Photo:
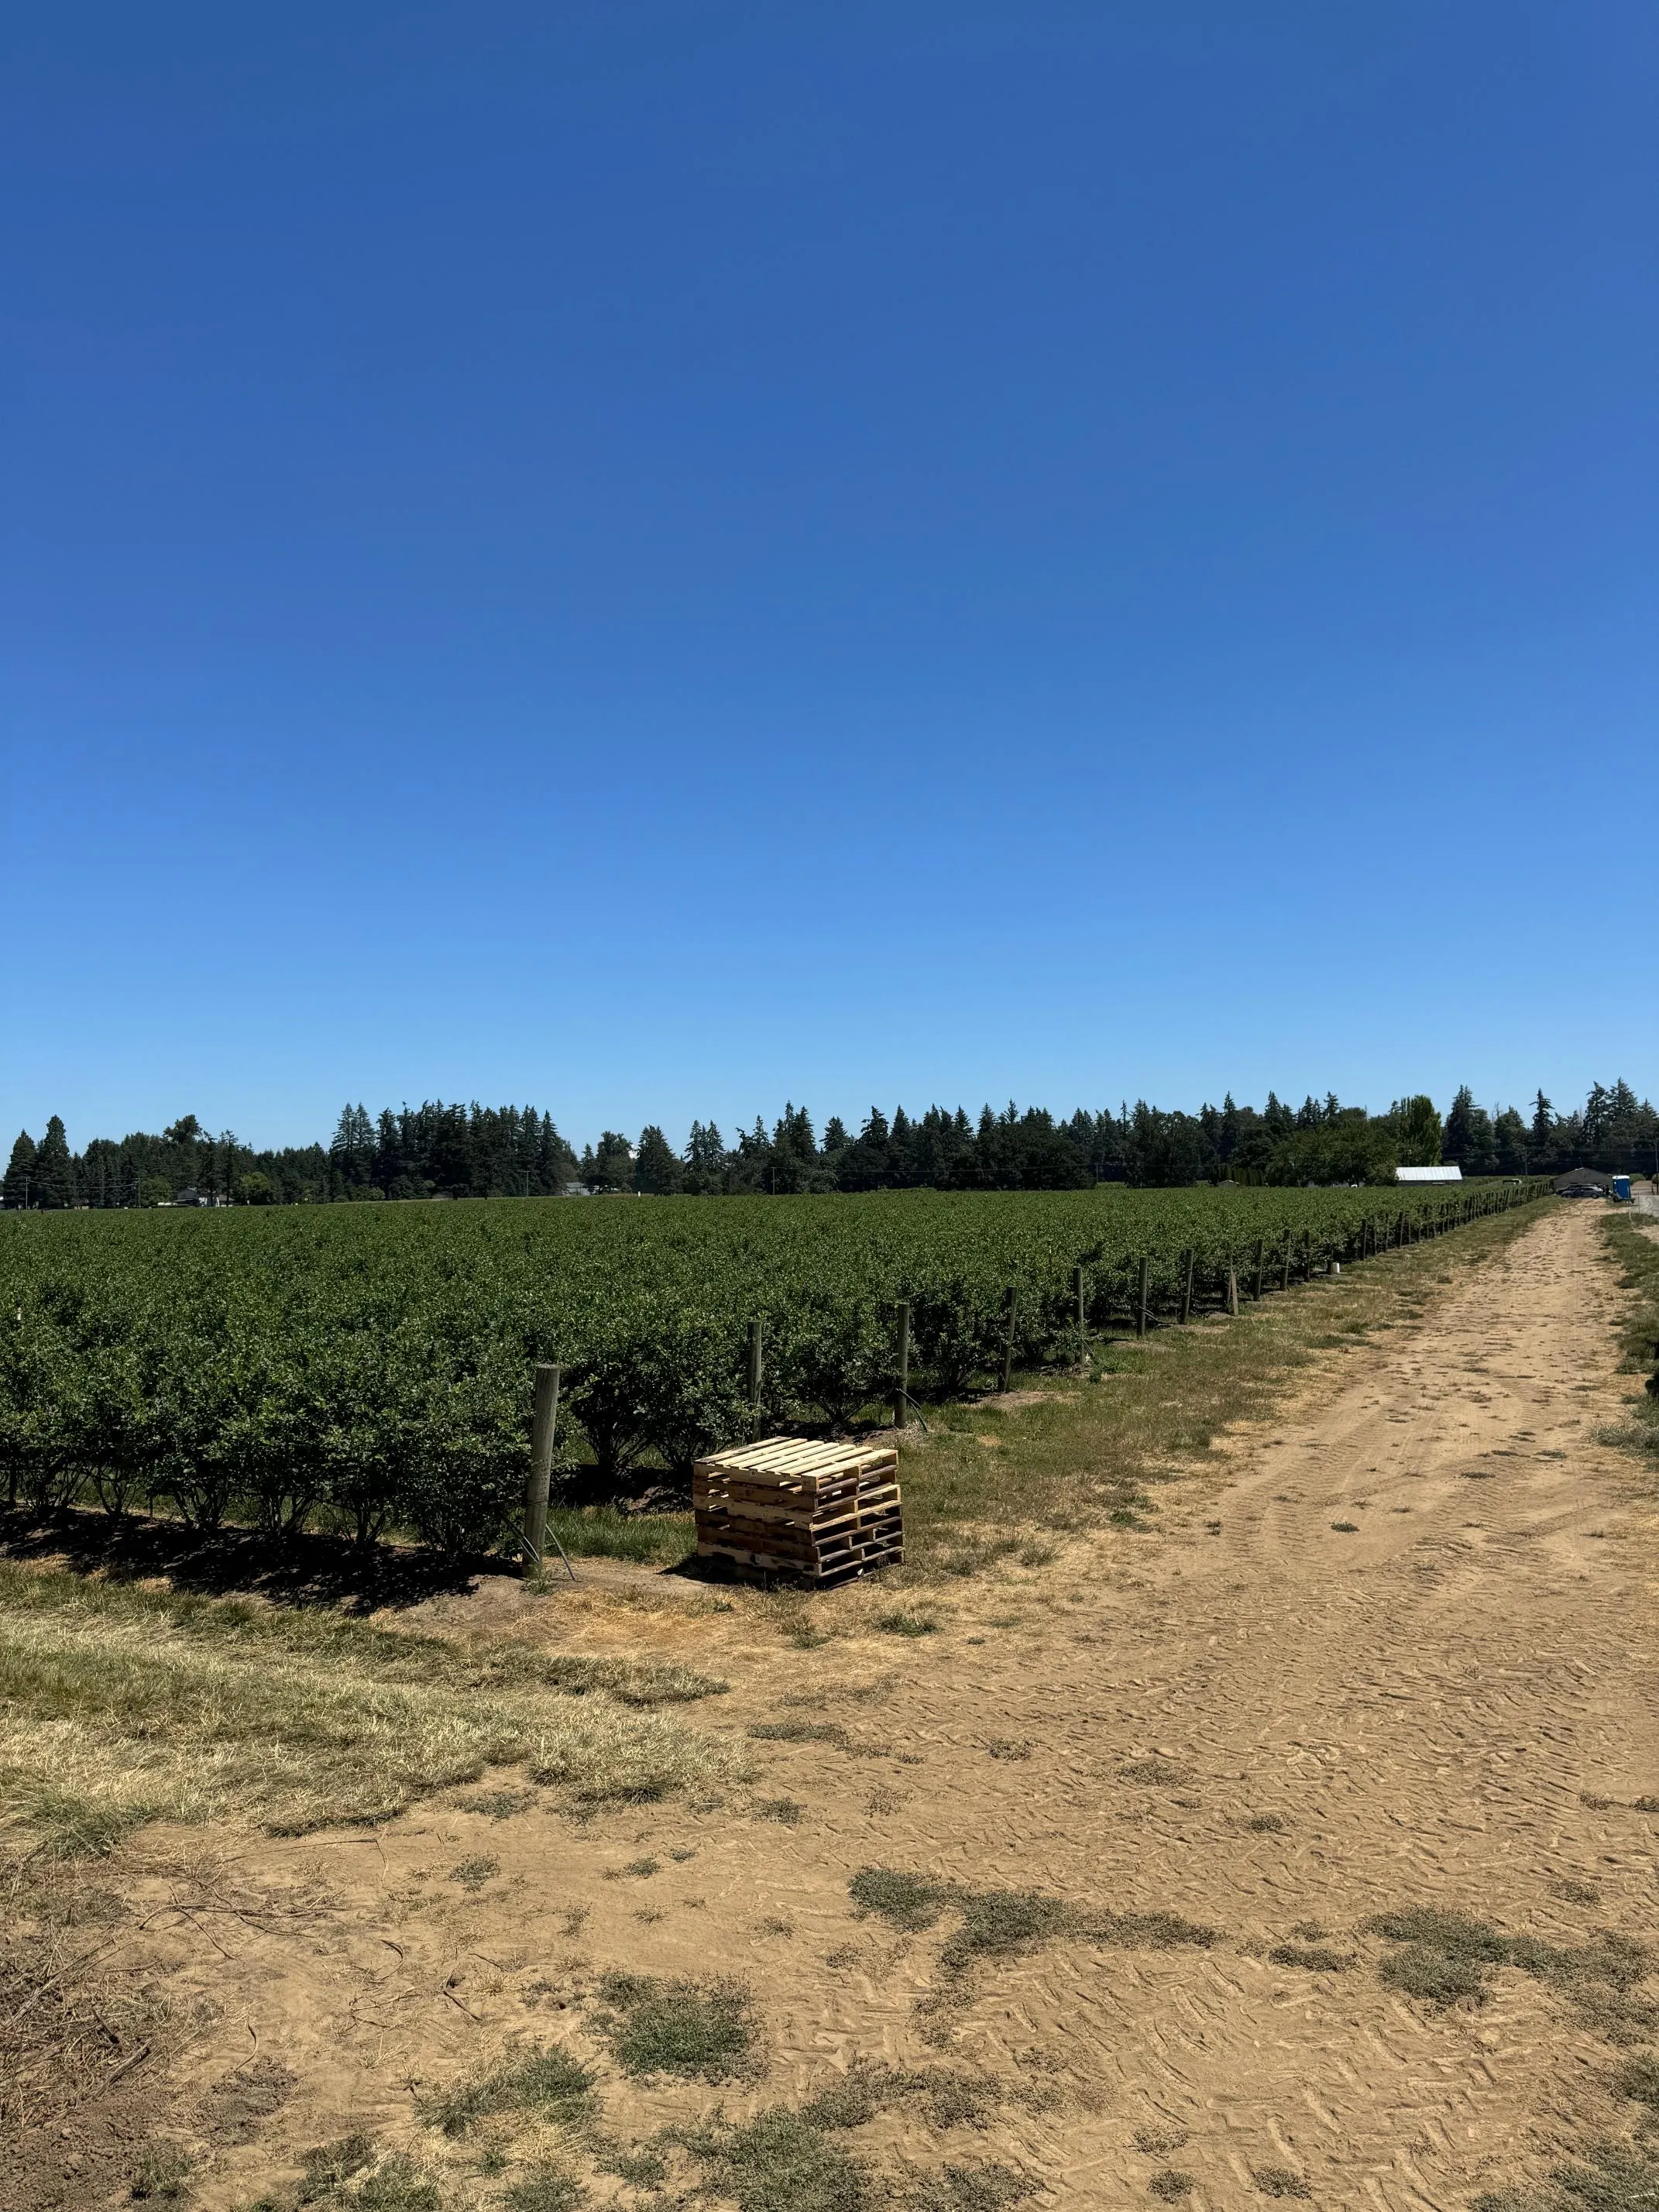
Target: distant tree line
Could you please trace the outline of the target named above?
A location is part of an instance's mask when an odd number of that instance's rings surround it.
[[[918,1118],[872,1108],[855,1134],[833,1116],[818,1136],[808,1111],[788,1104],[769,1131],[761,1119],[730,1145],[714,1122],[695,1121],[683,1152],[652,1124],[635,1141],[611,1130],[579,1155],[550,1117],[532,1108],[428,1103],[372,1117],[361,1104],[343,1109],[330,1143],[261,1151],[185,1115],[160,1133],[94,1139],[77,1155],[55,1115],[40,1140],[19,1133],[0,1190],[7,1208],[124,1207],[177,1203],[182,1194],[207,1203],[283,1204],[555,1194],[571,1190],[713,1196],[869,1191],[881,1188],[1057,1189],[1112,1182],[1159,1188],[1222,1181],[1293,1187],[1389,1182],[1397,1164],[1456,1163],[1467,1176],[1558,1173],[1575,1165],[1659,1174],[1659,1114],[1622,1081],[1593,1087],[1583,1109],[1559,1115],[1540,1091],[1528,1113],[1480,1106],[1465,1085],[1443,1118],[1426,1095],[1401,1100],[1376,1116],[1328,1096],[1293,1109],[1270,1092],[1263,1108],[1204,1105],[1196,1115],[1137,1104],[1060,1120],[1042,1109],[983,1109],[977,1120],[935,1106]]]

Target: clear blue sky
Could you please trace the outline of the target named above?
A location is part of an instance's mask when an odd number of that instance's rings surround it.
[[[0,1127],[65,1115],[74,1143],[193,1112],[256,1143],[326,1133],[343,1098],[533,1100],[575,1137],[691,1119],[1006,1099],[1073,1105],[1322,1091],[1377,1107],[1404,1088],[1576,1099],[1595,1077],[1659,1091],[1656,395],[1659,393],[1659,12],[1639,5],[836,4],[85,5],[7,10],[0,52],[0,726],[6,753]]]

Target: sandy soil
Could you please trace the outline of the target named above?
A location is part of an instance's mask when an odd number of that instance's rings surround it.
[[[673,1652],[729,1676],[731,1694],[685,1717],[740,1736],[757,1719],[839,1722],[848,1745],[755,1741],[753,1792],[574,1821],[535,1796],[504,1817],[434,1803],[381,1831],[297,1840],[152,1836],[143,1940],[177,2008],[214,2011],[174,2069],[161,2125],[217,2145],[197,2201],[227,2207],[293,2173],[297,2148],[355,2127],[416,2144],[415,2098],[497,2053],[510,2035],[569,2040],[592,2057],[583,2002],[606,1968],[747,1977],[766,2022],[766,2079],[723,2097],[731,2112],[799,2097],[861,2057],[984,2069],[1006,2094],[986,2124],[936,2130],[911,2106],[877,2120],[856,2146],[886,2170],[996,2160],[1029,2173],[1056,2207],[1142,2205],[1160,2168],[1192,2176],[1194,2208],[1260,2203],[1260,2168],[1304,2176],[1318,2205],[1444,2206],[1531,2175],[1626,2116],[1606,2084],[1618,2056],[1558,1990],[1504,1969],[1484,2007],[1437,2011],[1389,1990],[1376,1970],[1390,1948],[1364,1924],[1384,1909],[1435,1904],[1567,1944],[1603,1928],[1659,1943],[1658,1820],[1632,1803],[1659,1790],[1653,1509],[1633,1496],[1632,1462],[1594,1440],[1634,1387],[1615,1372],[1613,1282],[1589,1208],[1558,1208],[1480,1268],[1457,1269],[1420,1320],[1342,1359],[1268,1427],[1231,1437],[1216,1472],[1164,1492],[1158,1534],[1073,1547],[1049,1568],[951,1589],[939,1633],[911,1640],[878,1632],[871,1603],[843,1607],[829,1644],[798,1650],[764,1610],[717,1615],[641,1591],[491,1598],[497,1620],[566,1643]],[[848,1881],[865,1864],[1062,1897],[1085,1911],[1173,1911],[1218,1931],[1212,1948],[1133,1949],[1071,1935],[985,1965],[944,2004],[938,1953],[954,1921],[913,1936],[854,1914]],[[710,2109],[721,2092],[629,2084],[608,2071],[606,2124],[624,2137]],[[261,2065],[278,2106],[237,2139],[213,2124],[214,2104]],[[1286,1939],[1319,1942],[1352,1963],[1338,1972],[1272,1963]],[[471,1859],[497,1863],[471,1891],[451,1873]]]

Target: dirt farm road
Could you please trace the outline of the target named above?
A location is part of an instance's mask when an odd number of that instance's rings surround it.
[[[1622,2052],[1560,1983],[1507,1966],[1490,1972],[1487,2001],[1437,2008],[1388,1984],[1374,1915],[1432,1905],[1581,1952],[1601,1931],[1659,1946],[1658,1819],[1634,1803],[1659,1793],[1653,1505],[1636,1497],[1632,1462],[1595,1437],[1621,1416],[1632,1379],[1615,1374],[1614,1287],[1591,1208],[1558,1207],[1480,1267],[1455,1269],[1417,1321],[1344,1358],[1270,1425],[1231,1437],[1220,1472],[1164,1490],[1158,1537],[1073,1546],[1040,1580],[963,1585],[943,1632],[908,1644],[867,1626],[815,1651],[762,1647],[754,1622],[665,1614],[624,1632],[728,1674],[732,1693],[693,1719],[733,1732],[790,1713],[843,1723],[848,1742],[757,1742],[756,1798],[746,1806],[636,1808],[577,1829],[548,1806],[495,1822],[448,1804],[423,1807],[373,1840],[257,1841],[235,1855],[237,1882],[324,1882],[333,1903],[325,1924],[290,1936],[279,1923],[222,1932],[226,1960],[180,1946],[173,1972],[215,2002],[223,2027],[201,2051],[198,2091],[255,2048],[280,2057],[295,2084],[270,2136],[228,2157],[198,2201],[230,2206],[286,2171],[281,2151],[356,2125],[414,2143],[410,2082],[448,2078],[518,2033],[580,2039],[583,1996],[606,1967],[746,1976],[766,2022],[767,2078],[724,2099],[730,2113],[800,2099],[859,2058],[983,2071],[1006,2092],[980,2124],[933,2126],[912,2100],[861,2130],[854,2148],[908,2202],[892,2174],[1005,2166],[1055,2207],[1145,2206],[1188,2176],[1193,2210],[1262,2203],[1263,2185],[1325,2205],[1448,2208],[1529,2179],[1632,2119],[1609,2084]],[[939,1959],[956,1918],[908,1934],[852,1909],[848,1877],[864,1865],[1066,1899],[1085,1922],[951,1980]],[[606,2126],[626,2137],[709,2110],[716,2092],[605,2080]],[[1172,1913],[1218,1931],[1210,1948],[1103,1941],[1086,1915]],[[489,1852],[501,1869],[480,1895],[407,1906],[467,1852]],[[801,1806],[796,1825],[753,1815],[766,1797]],[[642,1851],[662,1862],[648,1880],[621,1871]],[[589,1648],[618,1633],[592,1615]]]

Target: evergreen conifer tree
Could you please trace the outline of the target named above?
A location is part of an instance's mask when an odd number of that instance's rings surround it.
[[[51,1208],[66,1208],[74,1206],[76,1194],[74,1165],[67,1142],[66,1130],[61,1116],[51,1116],[45,1134],[36,1152],[31,1192],[31,1203]]]
[[[1444,1162],[1462,1166],[1469,1154],[1474,1139],[1473,1119],[1475,1110],[1471,1086],[1465,1085],[1458,1090],[1446,1119],[1442,1140],[1442,1156]]]
[[[666,1195],[678,1190],[681,1173],[680,1164],[659,1126],[647,1125],[641,1133],[635,1164],[634,1186],[641,1194]]]
[[[14,1145],[0,1194],[7,1208],[19,1208],[34,1202],[33,1184],[37,1149],[28,1132],[21,1130]]]

